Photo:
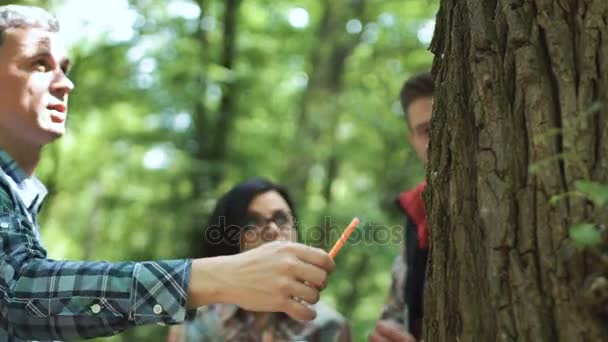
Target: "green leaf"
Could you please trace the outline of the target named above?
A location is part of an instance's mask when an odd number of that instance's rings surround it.
[[[594,182],[590,181],[581,181],[575,181],[575,186],[577,190],[585,195],[598,206],[602,206],[608,202],[608,186]]]
[[[571,227],[569,233],[571,239],[578,245],[584,247],[595,246],[601,243],[601,235],[599,231],[595,227],[593,224],[585,223],[580,223],[582,224],[577,224]]]
[[[551,206],[554,206],[565,196],[561,195],[553,195],[549,200],[549,202]]]

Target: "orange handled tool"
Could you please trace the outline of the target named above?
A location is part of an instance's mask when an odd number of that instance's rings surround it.
[[[342,234],[330,251],[329,254],[333,260],[339,251],[343,246],[344,245],[351,234],[356,228],[360,222],[360,221],[356,216],[347,227]]]

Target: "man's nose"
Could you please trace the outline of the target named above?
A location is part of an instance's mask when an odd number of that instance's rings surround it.
[[[58,71],[51,85],[51,94],[56,97],[64,101],[66,97],[74,88],[74,84],[62,71]]]

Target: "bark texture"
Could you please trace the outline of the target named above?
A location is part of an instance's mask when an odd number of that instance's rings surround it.
[[[425,294],[425,341],[608,341],[608,248],[604,246],[590,250],[576,249],[568,237],[569,227],[578,222],[607,223],[607,208],[596,208],[584,198],[564,195],[573,191],[577,179],[608,183],[608,17],[608,2],[604,0],[465,0],[442,0],[431,50],[435,55],[433,72],[437,80],[428,177],[430,186],[425,195],[432,242]],[[553,203],[549,201],[557,196],[561,199]]]

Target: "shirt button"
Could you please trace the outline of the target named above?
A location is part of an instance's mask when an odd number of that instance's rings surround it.
[[[0,225],[1,228],[5,229],[9,227],[9,224],[6,222],[1,222]]]
[[[91,310],[94,314],[98,314],[101,310],[101,306],[98,304],[94,304],[91,306]]]
[[[153,308],[153,312],[158,315],[162,313],[163,309],[161,305],[160,304],[156,304]]]

